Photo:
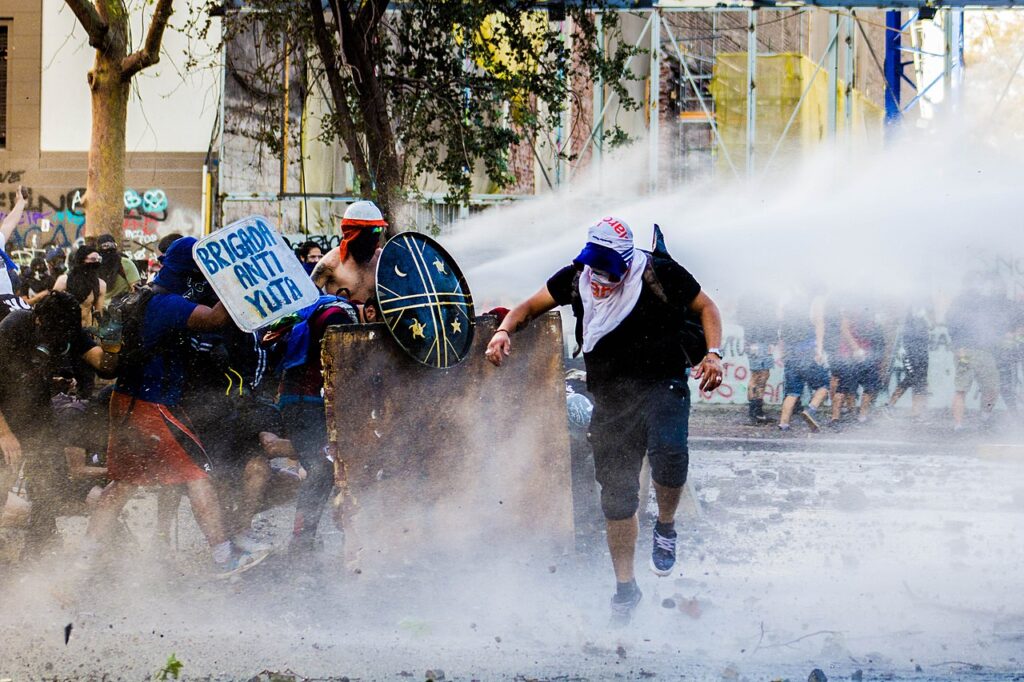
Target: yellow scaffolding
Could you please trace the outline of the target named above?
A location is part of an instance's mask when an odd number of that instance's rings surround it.
[[[797,53],[757,55],[755,91],[756,101],[756,138],[754,148],[755,166],[760,169],[772,155],[803,94],[807,93],[780,147],[780,153],[808,151],[827,137],[828,76],[824,69],[819,69],[815,76],[816,64],[807,56]],[[739,162],[745,156],[747,104],[746,83],[747,53],[723,53],[717,55],[710,89],[715,105],[715,116],[722,140],[733,160]],[[846,87],[844,82],[837,81],[837,135],[846,136],[861,144],[881,144],[883,135],[884,111],[857,90],[853,90],[851,130],[846,131]],[[723,155],[719,155],[719,163],[725,163]]]

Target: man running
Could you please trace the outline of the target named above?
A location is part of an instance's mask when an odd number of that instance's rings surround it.
[[[688,418],[690,402],[686,374],[689,363],[684,353],[684,315],[688,309],[700,317],[709,349],[690,371],[704,392],[713,390],[721,384],[721,318],[717,307],[687,270],[672,260],[635,249],[631,230],[623,221],[608,217],[589,228],[587,244],[572,264],[559,270],[538,292],[511,310],[489,342],[485,357],[498,367],[511,351],[511,336],[531,320],[559,305],[573,305],[585,360],[588,386],[595,399],[590,434],[617,589],[611,601],[613,624],[626,625],[642,596],[634,576],[634,556],[638,532],[639,478],[644,455],[649,457],[658,506],[658,518],[654,529],[651,568],[659,576],[669,575],[674,567],[676,536],[674,518],[688,470]]]

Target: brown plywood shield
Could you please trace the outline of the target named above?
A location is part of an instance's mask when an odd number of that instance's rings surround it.
[[[420,547],[457,550],[501,540],[504,545],[561,553],[573,548],[573,524],[569,440],[566,413],[561,325],[559,314],[550,312],[513,337],[514,352],[498,369],[484,359],[484,350],[497,325],[492,316],[477,317],[478,332],[466,360],[445,370],[431,369],[410,359],[393,341],[383,324],[330,328],[324,338],[323,353],[329,434],[340,492],[334,506],[345,531],[345,557],[364,566],[368,558],[390,556]]]

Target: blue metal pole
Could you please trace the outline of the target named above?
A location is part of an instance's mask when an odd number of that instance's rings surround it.
[[[884,73],[886,86],[885,91],[885,115],[887,124],[892,124],[898,122],[901,116],[900,99],[900,92],[903,69],[901,50],[901,12],[897,10],[888,10],[886,14],[886,23]]]

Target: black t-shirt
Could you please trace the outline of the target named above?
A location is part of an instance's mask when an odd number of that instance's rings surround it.
[[[681,308],[689,306],[701,291],[701,287],[689,272],[676,262],[666,259],[656,259],[655,272],[669,302],[665,302],[644,283],[635,307],[616,328],[600,339],[591,352],[583,354],[587,370],[588,387],[595,395],[623,389],[634,383],[666,379],[685,379],[687,363],[683,350]],[[558,305],[572,305],[574,296],[573,289],[576,272],[575,266],[570,265],[561,269],[547,281],[547,289]]]
[[[83,330],[69,340],[68,352],[58,356],[47,356],[36,349],[40,344],[34,314],[30,311],[15,310],[0,322],[0,410],[11,429],[19,440],[36,436],[47,436],[46,430],[52,425],[51,389],[52,377],[59,373],[64,364],[69,364],[75,357],[80,357],[96,345],[89,335]]]

